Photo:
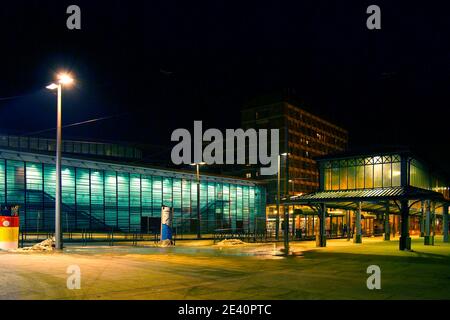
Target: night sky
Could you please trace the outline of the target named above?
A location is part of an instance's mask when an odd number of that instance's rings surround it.
[[[53,128],[55,124],[55,96],[44,89],[59,68],[71,70],[77,77],[77,86],[64,92],[63,123],[68,124],[101,117],[111,117],[105,120],[64,129],[64,137],[139,142],[170,147],[170,133],[179,126],[191,129],[194,120],[204,120],[204,127],[237,128],[240,124],[240,108],[252,97],[288,90],[304,103],[304,108],[339,124],[350,130],[350,148],[372,145],[405,145],[424,150],[450,172],[450,150],[448,133],[450,93],[450,21],[448,8],[438,4],[416,3],[412,1],[295,1],[289,2],[233,1],[44,1],[16,0],[1,2],[0,7],[0,116],[2,133],[27,134]],[[66,29],[66,7],[71,4],[80,5],[82,14],[82,30]],[[382,15],[382,30],[366,29],[366,7],[371,4],[380,5]],[[53,136],[55,131],[48,131],[46,135]]]

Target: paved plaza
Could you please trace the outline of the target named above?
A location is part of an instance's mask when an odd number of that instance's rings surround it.
[[[364,238],[362,246],[343,239],[329,240],[327,248],[315,248],[315,242],[299,242],[291,244],[295,256],[285,257],[279,255],[282,244],[251,244],[229,247],[219,247],[206,240],[178,242],[175,248],[159,248],[143,244],[137,247],[126,245],[112,247],[95,245],[81,246],[69,245],[63,253],[14,253],[0,252],[0,299],[7,299],[450,299],[450,244],[442,244],[442,238],[436,237],[436,246],[424,246],[422,238],[412,238],[413,252],[398,251],[398,238],[388,242],[378,238]],[[366,273],[368,265],[378,265],[381,270],[381,290],[369,290],[365,283],[370,274]],[[81,289],[72,290],[67,289],[68,267],[75,265],[81,269]]]

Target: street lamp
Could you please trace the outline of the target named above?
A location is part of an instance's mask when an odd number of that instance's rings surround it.
[[[292,183],[292,193],[295,197],[296,196],[295,189],[295,181],[298,180],[310,180],[306,178],[291,178],[290,180],[289,178],[289,183]]]
[[[63,243],[61,221],[61,149],[62,143],[61,136],[62,118],[61,114],[62,106],[62,86],[65,85],[67,86],[72,84],[74,80],[70,74],[66,73],[61,73],[57,75],[57,83],[53,83],[45,87],[50,90],[54,90],[57,89],[57,121],[56,166],[56,177],[55,200],[55,249],[63,249]]]
[[[200,202],[200,173],[199,169],[200,165],[206,165],[206,163],[204,162],[200,162],[198,163],[193,163],[190,165],[195,166],[196,166],[197,184],[197,219],[198,223],[197,230],[197,239],[201,239],[201,221]]]
[[[292,183],[292,192],[295,196],[295,181],[291,179],[287,182]]]

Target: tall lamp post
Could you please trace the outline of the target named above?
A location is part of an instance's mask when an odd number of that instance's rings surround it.
[[[57,76],[58,81],[47,86],[46,88],[52,90],[57,89],[57,128],[56,151],[56,177],[55,200],[55,248],[61,250],[63,247],[62,229],[61,216],[61,157],[62,141],[61,137],[62,119],[62,86],[72,84],[74,80],[68,73],[62,73]]]
[[[197,229],[197,239],[201,239],[201,220],[200,201],[200,171],[199,169],[200,165],[204,165],[207,163],[201,162],[197,163],[193,163],[190,165],[195,166],[196,166],[197,186],[197,220],[198,224]]]
[[[280,192],[280,182],[281,176],[280,178],[281,164],[281,156],[288,156],[288,153],[283,153],[278,155],[278,161],[277,180],[277,201],[276,205],[277,207],[276,226],[276,230],[275,237],[276,235],[276,240],[279,240],[279,232],[280,212],[280,197],[281,199]]]

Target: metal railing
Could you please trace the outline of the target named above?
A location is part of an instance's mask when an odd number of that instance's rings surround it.
[[[81,243],[84,247],[89,243],[105,244],[112,246],[122,243],[131,243],[134,247],[143,242],[150,242],[155,243],[159,242],[160,236],[160,226],[136,227],[130,230],[121,230],[111,226],[109,229],[97,230],[90,229],[86,227],[76,230],[72,230],[68,229],[63,232],[63,242],[68,243]],[[245,241],[252,242],[265,241],[269,239],[265,226],[265,220],[261,218],[260,220],[245,221],[245,223],[233,222],[233,228],[226,227],[231,223],[220,219],[209,220],[205,219],[201,221],[201,239],[206,240],[213,240],[215,243],[218,239],[231,238],[239,238]],[[197,229],[198,223],[196,218],[174,218],[172,226],[173,243],[175,243],[179,240],[193,240],[197,239]],[[46,231],[22,230],[20,232],[20,243],[22,247],[25,243],[30,244],[37,243],[53,236],[53,233]],[[235,227],[236,224],[243,224],[243,227]]]

